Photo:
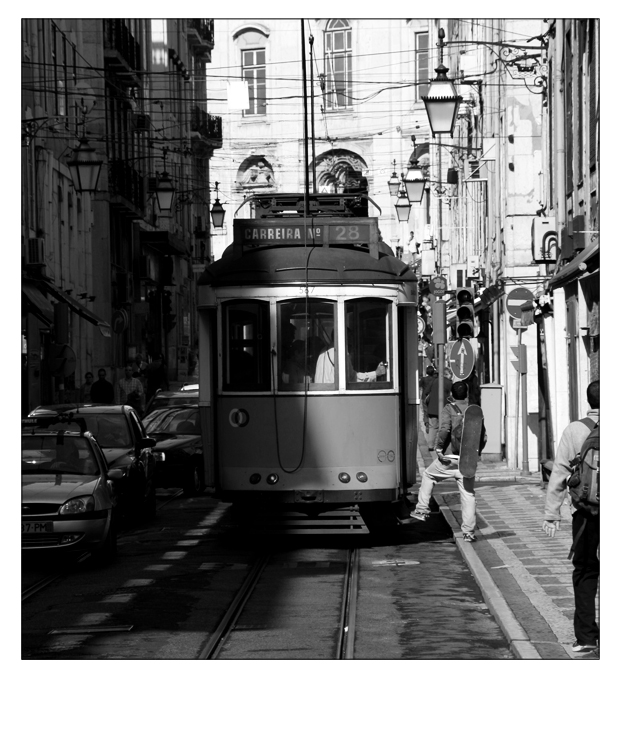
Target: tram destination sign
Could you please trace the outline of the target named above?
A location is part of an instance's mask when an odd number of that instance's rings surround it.
[[[371,225],[372,220],[356,219],[344,221],[333,220],[329,221],[315,218],[306,222],[298,220],[278,219],[236,220],[234,224],[234,242],[244,247],[253,247],[265,245],[303,245],[311,243],[322,245],[355,244],[367,244],[372,241],[375,227]]]

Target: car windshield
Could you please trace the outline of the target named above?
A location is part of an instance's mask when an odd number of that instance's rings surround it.
[[[92,434],[102,448],[132,448],[132,439],[126,417],[123,413],[118,413],[94,414],[82,411],[78,415],[86,421],[87,428]],[[61,429],[63,425],[59,423],[51,426],[51,429]]]
[[[22,474],[47,473],[62,473],[82,475],[100,475],[99,467],[89,440],[80,436],[50,434],[48,435],[22,435]]]
[[[159,409],[153,412],[144,419],[144,424],[145,428],[148,433],[165,433],[189,435],[200,435],[199,415],[197,408],[178,408],[169,408]]]

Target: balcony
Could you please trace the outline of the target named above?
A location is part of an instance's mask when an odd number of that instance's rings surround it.
[[[130,82],[138,84],[143,71],[142,66],[141,48],[139,44],[121,19],[105,19],[104,24],[104,56],[107,68],[117,76]]]
[[[211,52],[214,46],[214,19],[188,19],[187,34],[188,43],[194,55],[200,58],[204,58],[206,62],[211,62]]]
[[[199,106],[193,106],[191,112],[190,128],[192,132],[192,142],[195,150],[203,148],[214,149],[222,147],[222,118],[208,113]]]
[[[145,207],[144,177],[123,160],[117,159],[109,161],[109,187],[111,202],[115,203],[124,213],[131,214],[133,218],[142,218]]]

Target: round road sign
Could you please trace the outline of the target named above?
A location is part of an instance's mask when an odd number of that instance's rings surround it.
[[[435,296],[443,296],[447,292],[448,286],[447,279],[443,277],[436,277],[431,280],[430,285],[430,289],[431,293]]]
[[[473,369],[475,362],[474,348],[468,339],[461,339],[452,342],[451,352],[447,354],[447,359],[448,365],[457,379],[463,380],[469,377]]]
[[[528,289],[524,287],[519,287],[514,289],[507,295],[505,304],[508,314],[515,319],[521,319],[521,306],[534,298],[533,293]]]

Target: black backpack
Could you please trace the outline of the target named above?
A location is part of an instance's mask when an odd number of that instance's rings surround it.
[[[599,514],[599,473],[600,469],[599,446],[599,425],[588,417],[580,421],[591,429],[580,450],[570,462],[570,474],[567,481],[567,485],[573,505],[577,510],[581,510],[595,517]]]

